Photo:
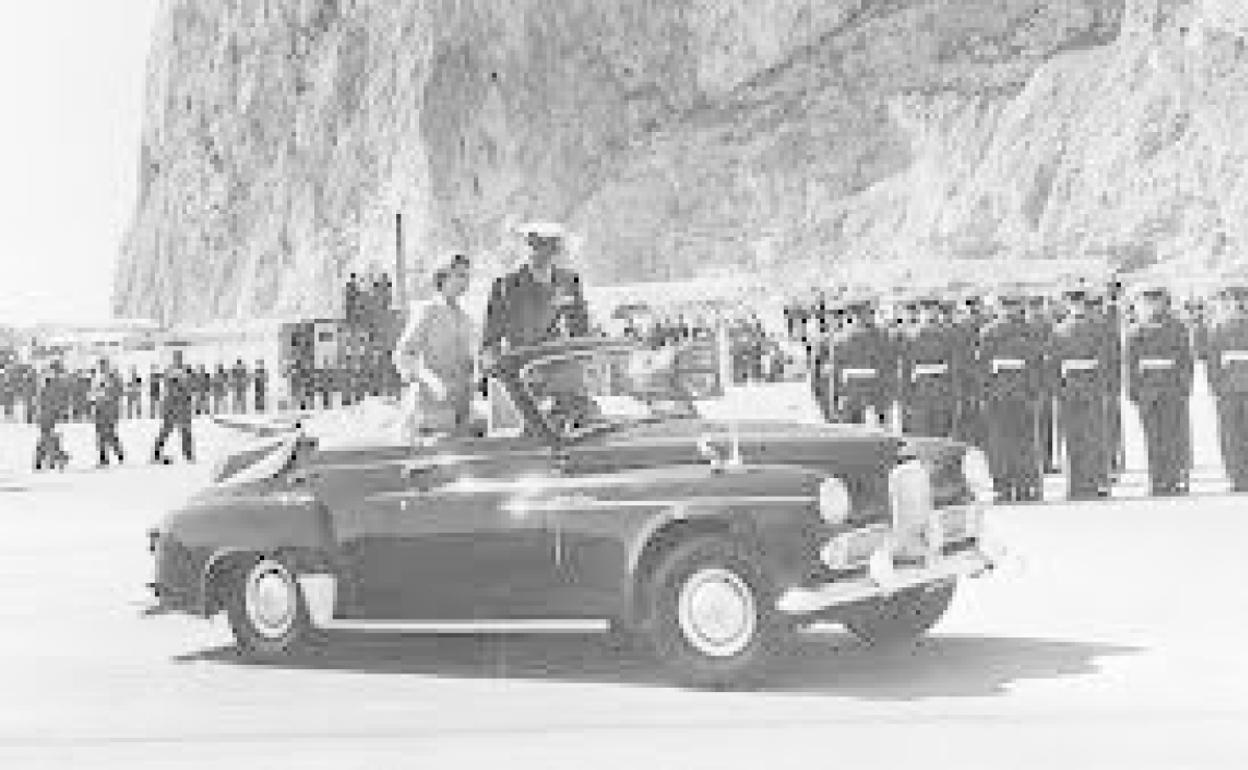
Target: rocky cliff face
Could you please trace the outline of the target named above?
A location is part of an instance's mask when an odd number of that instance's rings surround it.
[[[1131,267],[1177,259],[1204,268],[1230,262],[1248,240],[1248,195],[1243,194],[1248,108],[1248,10],[1233,0],[716,0],[168,0],[153,43],[149,66],[139,202],[118,265],[115,302],[117,313],[177,320],[339,312],[337,287],[352,269],[394,264],[395,213],[402,212],[406,262],[418,276],[432,255],[465,249],[495,271],[512,259],[506,225],[532,217],[564,219],[580,234],[579,267],[595,283],[689,277],[705,265],[747,269],[795,283],[844,260],[1106,255]]]

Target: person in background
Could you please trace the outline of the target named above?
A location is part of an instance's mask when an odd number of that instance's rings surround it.
[[[1056,326],[1051,335],[1049,374],[1058,402],[1062,434],[1065,438],[1068,500],[1085,500],[1110,496],[1111,434],[1105,402],[1106,380],[1112,376],[1113,352],[1101,320],[1094,312],[1095,299],[1083,290],[1075,289],[1066,292],[1063,298],[1067,305],[1066,317]]]
[[[149,403],[148,416],[152,419],[156,418],[160,408],[162,375],[157,364],[153,363],[150,368],[147,380]]]
[[[210,397],[212,377],[205,364],[200,364],[194,372],[192,378],[193,390],[195,397],[195,407],[194,414],[199,415],[207,415],[210,411]]]
[[[1025,297],[1015,294],[1006,294],[999,298],[999,317],[981,331],[979,380],[982,384],[983,410],[989,462],[998,498],[1002,502],[1039,501],[1043,499],[1042,468],[1036,418],[1040,400],[1047,391],[1044,367],[1046,352],[1035,326],[1026,319]]]
[[[118,422],[121,415],[121,404],[123,387],[120,377],[105,361],[101,361],[92,390],[92,411],[99,468],[108,467],[110,454],[115,456],[119,464],[124,462],[124,452],[117,431]]]
[[[246,414],[247,410],[246,398],[249,378],[247,369],[240,356],[230,372],[230,381],[233,392],[233,412],[237,414]]]
[[[142,379],[138,373],[137,367],[132,365],[129,371],[129,376],[125,384],[126,408],[125,415],[127,419],[134,419],[141,418],[142,414],[141,396],[142,392]]]
[[[213,414],[221,414],[226,412],[226,397],[229,386],[230,377],[223,362],[218,362],[211,376],[210,384],[212,396],[212,403],[211,410]]]
[[[192,418],[194,410],[195,390],[194,373],[183,362],[182,352],[176,349],[173,354],[173,362],[163,375],[163,400],[161,404],[161,426],[154,445],[152,459],[154,463],[169,465],[172,461],[163,455],[164,445],[175,427],[179,430],[183,458],[189,463],[194,463],[194,450],[192,430]],[[201,364],[200,371],[204,371]]]
[[[65,470],[70,458],[63,448],[57,425],[66,418],[69,407],[68,380],[62,376],[60,365],[54,361],[38,381],[39,385],[37,394],[36,409],[39,432],[34,459],[34,470],[55,469]]]
[[[17,370],[14,365],[6,364],[0,364],[0,405],[3,409],[3,415],[6,420],[11,420],[13,416],[16,397],[17,383]]]
[[[254,396],[254,408],[256,413],[264,413],[266,410],[268,379],[268,374],[263,360],[258,359],[256,362],[253,376]]]
[[[1128,336],[1127,345],[1128,398],[1138,407],[1146,438],[1151,493],[1156,496],[1184,495],[1189,491],[1192,453],[1189,402],[1193,384],[1194,360],[1188,329],[1172,312],[1169,293],[1163,287],[1150,287],[1140,293],[1138,323]]]
[[[409,321],[397,344],[395,355],[408,388],[404,403],[404,421],[408,440],[463,433],[468,424],[474,378],[472,321],[460,305],[460,299],[468,288],[470,263],[464,255],[455,255],[449,263],[434,272],[435,299],[414,308]]]
[[[1235,492],[1248,491],[1248,287],[1235,286],[1226,288],[1217,295],[1215,311],[1210,319],[1206,341],[1209,384],[1217,405],[1219,443],[1225,470]]]

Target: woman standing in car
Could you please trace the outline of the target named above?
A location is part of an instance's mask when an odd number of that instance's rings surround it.
[[[470,318],[460,305],[460,299],[468,288],[470,263],[464,255],[455,255],[448,264],[434,272],[435,298],[415,308],[397,345],[396,357],[406,386],[403,412],[404,430],[408,440],[457,433],[463,430],[468,422],[474,378],[474,335]]]

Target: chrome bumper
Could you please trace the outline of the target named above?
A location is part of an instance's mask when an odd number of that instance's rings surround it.
[[[864,530],[847,534],[829,543],[821,555],[826,565],[834,569],[866,568],[866,575],[838,580],[811,587],[794,587],[783,592],[776,603],[777,611],[789,615],[807,615],[838,606],[887,596],[903,590],[960,577],[977,577],[997,567],[1004,555],[1004,549],[984,535],[982,510],[974,505],[934,510],[918,531],[903,539],[922,544],[918,549],[899,547],[897,534],[879,530]],[[972,539],[970,547],[945,555],[941,548],[952,542],[963,541]],[[958,531],[947,531],[951,514],[960,524]],[[909,557],[904,565],[895,565],[896,557],[903,554]],[[870,548],[870,556],[864,559],[860,552],[864,545]]]

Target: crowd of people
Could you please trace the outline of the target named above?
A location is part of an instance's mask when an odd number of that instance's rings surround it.
[[[1116,280],[1103,287],[1081,282],[1058,293],[1006,291],[994,295],[937,293],[888,302],[842,289],[784,309],[789,343],[805,349],[806,361],[795,361],[753,312],[630,314],[612,332],[657,347],[726,339],[735,382],[775,382],[795,370],[807,373],[813,397],[826,420],[896,427],[907,434],[953,438],[985,449],[1000,501],[1042,500],[1045,474],[1065,469],[1071,499],[1107,497],[1125,465],[1122,399],[1137,405],[1146,438],[1150,487],[1153,495],[1180,495],[1190,491],[1193,462],[1189,404],[1198,359],[1204,359],[1219,418],[1219,433],[1227,474],[1236,491],[1248,491],[1248,289],[1229,287],[1204,302],[1176,303],[1164,287],[1146,285],[1129,297]],[[591,320],[579,275],[564,264],[564,233],[559,226],[538,223],[521,228],[529,252],[522,266],[493,280],[481,332],[460,304],[471,282],[471,260],[455,254],[434,272],[435,299],[414,306],[400,335],[382,351],[395,376],[354,383],[344,404],[368,394],[399,395],[412,440],[469,430],[473,393],[482,387],[481,373],[506,350],[562,338],[604,334]],[[181,432],[183,457],[193,461],[192,416],[267,411],[268,375],[261,360],[249,369],[240,358],[231,366],[185,366],[179,352],[168,369],[124,375],[104,360],[94,370],[68,372],[55,365],[40,375],[12,362],[0,374],[0,409],[11,420],[19,403],[25,420],[40,425],[35,468],[63,466],[66,459],[55,428],[63,420],[94,422],[99,465],[125,458],[116,427],[125,418],[160,417],[162,424],[151,458],[166,464],[163,445],[174,430]],[[323,383],[293,389],[295,407],[312,409]],[[348,314],[360,319],[379,317],[359,310],[361,293],[353,280],[348,286]],[[374,280],[374,290],[389,296],[390,287]],[[381,335],[368,320],[365,336]],[[374,350],[360,360],[382,360]]]
[[[1248,490],[1248,322],[1243,289],[1227,288],[1208,302],[1177,303],[1164,287],[1146,285],[1128,297],[1118,281],[1097,290],[1087,285],[1069,286],[1058,294],[1005,292],[993,296],[918,296],[889,305],[866,297],[841,297],[811,305],[790,307],[786,312],[791,334],[805,343],[811,363],[812,392],[827,420],[897,425],[906,433],[954,438],[986,449],[999,500],[1034,501],[1043,497],[1043,475],[1064,466],[1071,499],[1107,497],[1124,467],[1122,397],[1137,406],[1146,438],[1150,489],[1153,495],[1183,495],[1190,490],[1193,460],[1189,408],[1197,359],[1206,358],[1211,389],[1218,401],[1220,439],[1228,475],[1236,491]]]

